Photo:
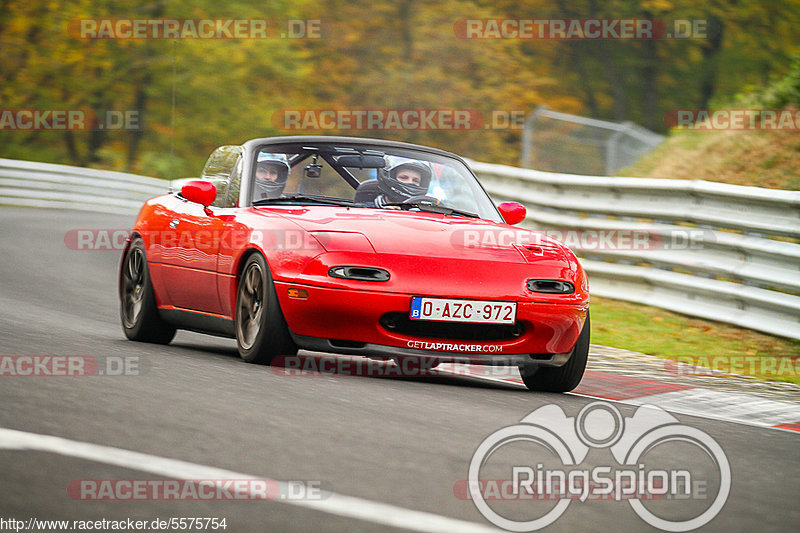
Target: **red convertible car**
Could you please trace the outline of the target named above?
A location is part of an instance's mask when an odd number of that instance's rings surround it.
[[[525,218],[525,208],[516,202],[494,204],[462,158],[444,151],[405,143],[358,138],[297,136],[254,139],[239,146],[221,146],[210,155],[200,179],[186,182],[178,192],[153,198],[142,207],[122,257],[119,279],[122,325],[128,339],[167,344],[179,328],[235,338],[243,360],[263,364],[301,349],[397,360],[414,356],[427,363],[454,362],[518,366],[524,382],[531,390],[568,392],[578,385],[585,369],[590,337],[588,282],[582,267],[569,248],[543,235],[513,226]]]

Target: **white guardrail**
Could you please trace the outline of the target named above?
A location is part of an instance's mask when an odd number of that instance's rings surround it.
[[[799,340],[800,336],[800,192],[737,186],[701,181],[583,176],[545,172],[477,162],[469,163],[495,201],[519,201],[529,210],[523,225],[562,238],[579,256],[589,275],[592,294],[656,306],[685,314],[733,324]],[[123,173],[0,158],[0,204],[135,214],[145,199],[167,192],[169,181]]]
[[[471,162],[471,167],[495,201],[519,201],[527,207],[527,217],[523,225],[559,237],[576,252],[588,274],[592,294],[656,306],[692,316],[724,322],[798,340],[800,337],[800,191],[782,191],[701,181],[568,175],[483,163]]]
[[[0,205],[8,205],[72,209],[123,214],[137,214],[145,199],[163,194],[169,189],[169,181],[130,174],[62,165],[6,159],[0,159]]]

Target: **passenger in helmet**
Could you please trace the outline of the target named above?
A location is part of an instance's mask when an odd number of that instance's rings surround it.
[[[387,168],[378,170],[377,180],[373,182],[364,182],[359,188],[356,195],[356,201],[365,201],[373,202],[376,207],[382,207],[390,203],[402,202],[411,198],[426,195],[431,179],[432,173],[430,165],[426,162],[389,156],[387,160]]]
[[[286,154],[262,153],[258,154],[255,177],[254,200],[266,198],[276,198],[281,195],[286,185],[290,168]]]

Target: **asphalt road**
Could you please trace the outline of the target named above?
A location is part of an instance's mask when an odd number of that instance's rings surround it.
[[[471,501],[455,496],[453,487],[466,478],[473,453],[485,437],[545,405],[557,406],[573,417],[594,399],[574,395],[532,394],[512,385],[459,376],[411,379],[337,376],[286,376],[272,368],[246,364],[237,358],[234,341],[180,331],[169,347],[127,342],[119,325],[116,280],[119,251],[70,250],[64,236],[71,229],[124,229],[132,226],[132,217],[4,207],[0,213],[0,356],[53,355],[126,358],[137,361],[139,375],[77,377],[0,376],[0,428],[22,431],[36,443],[45,435],[67,438],[38,449],[12,444],[0,429],[0,518],[89,520],[130,518],[141,520],[176,517],[225,517],[228,531],[380,531],[414,529],[467,530],[469,525],[492,526]],[[720,513],[702,529],[710,531],[796,531],[800,516],[796,501],[800,488],[800,451],[797,434],[675,414],[682,423],[705,432],[723,449],[732,470],[730,494]],[[144,480],[170,478],[174,465],[158,458],[173,459],[250,476],[318,485],[335,494],[320,505],[287,505],[287,501],[89,501],[74,498],[66,489],[77,480]],[[548,529],[582,531],[644,531],[656,529],[639,518],[626,501],[574,501]],[[540,448],[520,446],[494,455],[489,466],[501,476],[517,464],[550,464],[553,458]],[[714,477],[714,463],[686,445],[662,459],[691,472],[694,479]],[[97,447],[79,454],[69,448],[71,440],[139,452],[115,463],[109,449]],[[519,520],[540,516],[523,502],[501,502],[495,508]],[[668,520],[707,504],[693,499],[679,512],[674,501],[653,504]],[[609,450],[591,450],[581,467],[614,465]],[[621,414],[631,417],[635,408],[618,404]]]

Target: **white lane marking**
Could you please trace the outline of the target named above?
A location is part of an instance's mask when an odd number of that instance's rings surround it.
[[[567,393],[569,395],[631,405],[651,404],[672,412],[705,418],[797,433],[797,431],[775,426],[797,423],[800,419],[800,405],[782,401],[772,400],[749,394],[741,394],[694,387],[689,389],[649,395],[620,400],[607,398],[602,396],[571,392]],[[467,375],[487,381],[523,385],[521,379],[508,377],[502,378],[485,375],[475,372]],[[628,377],[632,380],[638,380],[642,378]],[[459,375],[466,375],[462,370]]]
[[[624,402],[637,405],[646,403],[658,405],[666,410],[686,414],[770,427],[800,421],[800,406],[791,403],[768,399],[757,396],[697,388],[687,390],[675,391],[628,399]]]
[[[97,462],[150,473],[168,478],[190,480],[194,479],[215,480],[242,479],[257,479],[273,481],[280,487],[282,495],[286,493],[288,483],[203,465],[107,446],[71,440],[59,437],[30,433],[0,427],[0,449],[42,451]],[[494,532],[502,531],[484,524],[456,519],[421,511],[417,511],[379,502],[328,492],[324,492],[327,498],[319,500],[276,499],[271,501],[305,507],[330,514],[367,521],[383,525],[416,531],[449,533],[453,531],[480,532]],[[258,496],[253,489],[253,497]]]

